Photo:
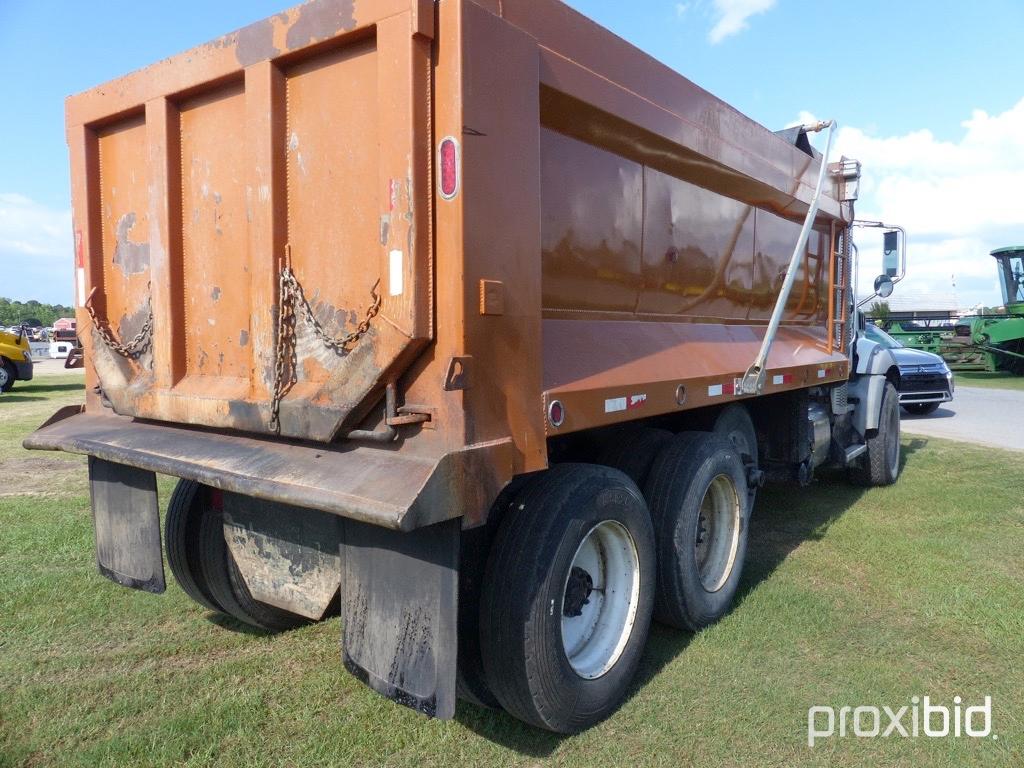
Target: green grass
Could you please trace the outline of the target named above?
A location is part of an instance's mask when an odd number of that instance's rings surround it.
[[[1024,376],[1016,376],[1006,372],[958,371],[954,375],[957,386],[991,388],[1024,391]]]
[[[1024,764],[1024,487],[1017,455],[935,440],[906,440],[904,477],[895,487],[863,491],[832,477],[807,489],[767,488],[758,501],[741,598],[723,622],[695,636],[655,625],[636,685],[619,713],[580,736],[563,738],[529,728],[505,715],[460,704],[455,721],[431,721],[392,704],[361,686],[340,665],[338,619],[277,636],[248,632],[193,605],[173,583],[163,597],[128,591],[105,580],[95,571],[88,497],[82,460],[40,456],[68,464],[49,467],[57,488],[45,488],[13,467],[27,458],[19,440],[58,406],[81,399],[79,380],[53,378],[0,398],[0,462],[4,466],[0,514],[0,765],[432,765],[564,766],[699,765],[786,766],[1014,766]],[[971,704],[991,695],[996,739],[831,739],[806,747],[806,716],[810,705],[904,706],[917,694],[948,704],[958,694]],[[170,480],[159,486],[165,502]]]

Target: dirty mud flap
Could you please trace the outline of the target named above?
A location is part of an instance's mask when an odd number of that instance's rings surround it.
[[[322,619],[338,591],[340,574],[339,537],[341,518],[327,513],[270,502],[226,492],[223,496],[225,539],[229,550],[252,596],[257,600],[316,621]]]
[[[123,586],[154,593],[163,593],[165,588],[155,473],[90,457],[88,466],[95,533],[98,570],[106,577]]]
[[[433,717],[450,718],[454,715],[456,696],[458,565],[460,521],[456,519],[404,533],[345,519],[341,547],[342,562],[341,601],[343,627],[342,650],[345,667],[358,679],[393,701]]]

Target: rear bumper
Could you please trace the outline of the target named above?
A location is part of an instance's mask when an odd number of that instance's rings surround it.
[[[63,409],[24,441],[27,449],[65,451],[177,477],[190,479],[216,488],[266,500],[315,509],[391,529],[407,531],[462,516],[468,526],[480,521],[501,487],[495,468],[512,466],[513,459],[510,439],[477,444],[438,456],[412,456],[395,448],[347,444],[313,446],[144,421],[105,413],[85,413],[77,406]]]

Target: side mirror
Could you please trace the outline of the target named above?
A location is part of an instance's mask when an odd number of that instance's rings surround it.
[[[891,277],[896,277],[899,273],[899,232],[895,230],[890,230],[883,233],[883,271],[885,276]]]
[[[882,274],[877,277],[874,282],[874,291],[876,295],[883,299],[889,298],[892,294],[894,289],[894,284],[890,275],[886,274]]]

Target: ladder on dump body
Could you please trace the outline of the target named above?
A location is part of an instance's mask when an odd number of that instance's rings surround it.
[[[851,255],[850,232],[848,228],[840,229],[834,221],[831,225],[829,271],[830,293],[829,297],[828,352],[840,351],[847,352],[847,331],[849,316],[850,259]]]
[[[821,294],[820,290],[823,267],[825,260],[824,254],[807,248],[804,253],[803,268],[804,279],[802,284],[801,295],[793,314],[798,316],[815,317],[820,310]]]

